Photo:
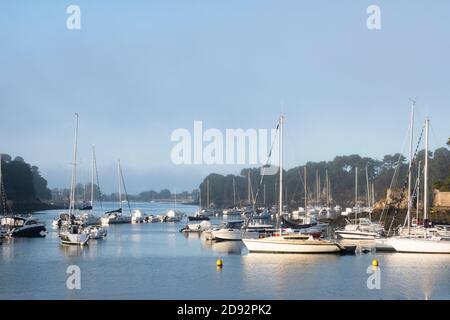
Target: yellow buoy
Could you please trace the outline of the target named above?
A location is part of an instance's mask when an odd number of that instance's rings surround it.
[[[223,266],[223,262],[222,259],[218,259],[216,262],[217,267],[222,267]]]
[[[373,259],[372,262],[372,266],[377,267],[379,266],[379,263],[377,259]]]

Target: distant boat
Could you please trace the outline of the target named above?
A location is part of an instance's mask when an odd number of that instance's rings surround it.
[[[131,211],[130,203],[129,203],[124,180],[120,162],[119,159],[117,163],[117,167],[119,182],[118,186],[119,188],[119,208],[115,210],[109,211],[104,213],[104,215],[101,219],[101,225],[120,224],[127,224],[132,222]],[[130,215],[123,214],[122,203],[128,203],[128,208],[130,212]],[[126,199],[122,201],[122,185],[125,192]]]
[[[136,209],[132,211],[131,216],[131,222],[136,224],[137,223],[144,223],[146,219],[146,216],[144,212],[139,209]]]
[[[4,213],[5,215],[1,218],[0,223],[0,238],[4,238],[5,236],[20,237],[45,237],[46,233],[46,227],[44,223],[38,221],[32,217],[23,217],[16,215],[14,215],[12,211],[8,216],[5,211]],[[0,155],[0,202],[3,208],[7,209],[6,200],[7,202],[6,194],[6,190],[4,190],[4,186],[2,172],[2,160]]]
[[[181,232],[202,232],[210,229],[211,227],[211,223],[208,221],[201,221],[203,222],[192,224],[187,224],[184,228],[179,231]]]
[[[89,238],[92,239],[102,239],[106,237],[107,235],[107,230],[101,226],[89,226],[86,230],[86,231],[89,235]]]

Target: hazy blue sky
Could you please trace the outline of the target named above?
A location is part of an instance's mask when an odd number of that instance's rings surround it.
[[[95,144],[103,190],[111,192],[116,190],[114,162],[121,158],[130,192],[161,188],[194,189],[209,171],[237,173],[239,166],[176,166],[171,163],[170,152],[174,144],[169,137],[175,128],[192,128],[194,120],[202,120],[206,128],[271,128],[275,126],[283,102],[286,119],[286,165],[290,167],[307,161],[330,160],[336,155],[355,153],[380,158],[385,154],[401,151],[409,118],[409,97],[417,97],[417,128],[429,114],[433,131],[430,142],[433,148],[443,145],[450,134],[450,4],[449,0],[419,1],[284,1],[251,0],[69,1],[0,1],[0,152],[23,156],[25,160],[40,167],[51,187],[68,187],[75,111],[80,114],[80,179],[85,182],[89,177],[91,145]],[[366,9],[372,3],[381,7],[382,30],[372,32],[366,28]],[[78,4],[81,8],[81,30],[69,31],[66,26],[68,4]]]

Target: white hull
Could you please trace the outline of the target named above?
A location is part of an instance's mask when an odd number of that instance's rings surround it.
[[[398,237],[396,238],[391,238],[389,242],[392,246],[397,252],[414,253],[435,253],[450,254],[450,240],[442,240],[439,238],[431,238],[427,239],[421,238],[404,238]]]
[[[375,233],[359,231],[344,231],[340,230],[342,231],[335,231],[335,233],[338,237],[339,238],[344,239],[363,240],[374,240],[378,235]]]
[[[101,220],[101,224],[103,225],[118,224],[122,224],[131,223],[131,217],[127,216],[117,216],[113,217],[102,217]]]
[[[242,236],[243,232],[239,229],[222,229],[218,230],[211,231],[213,239],[218,240],[222,240],[237,241],[242,240]]]
[[[390,239],[392,238],[378,238],[380,239],[375,239],[375,247],[377,251],[395,251],[390,242]]]
[[[60,234],[61,242],[62,244],[77,245],[83,246],[86,245],[89,239],[89,234],[84,233],[74,234],[66,232],[64,232]]]
[[[222,229],[218,230],[215,230],[211,231],[212,239],[218,240],[237,241],[243,240],[243,238],[258,238],[259,234],[258,232],[253,232],[249,231],[244,233],[243,230],[239,229]]]
[[[287,239],[283,237],[268,237],[270,238],[256,239],[242,239],[249,252],[281,253],[338,253],[342,251],[342,247],[335,243],[322,240],[309,240]]]

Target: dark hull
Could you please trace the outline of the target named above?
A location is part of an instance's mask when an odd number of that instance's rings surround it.
[[[188,216],[188,220],[191,221],[199,221],[210,220],[210,218],[206,216]]]
[[[45,237],[46,235],[46,227],[44,226],[35,226],[26,228],[24,227],[15,229],[12,233],[13,238],[14,237]]]
[[[294,229],[304,229],[312,227],[316,225],[318,223],[306,224],[297,224],[288,220],[283,217],[282,216],[282,221],[283,227],[286,227]]]

